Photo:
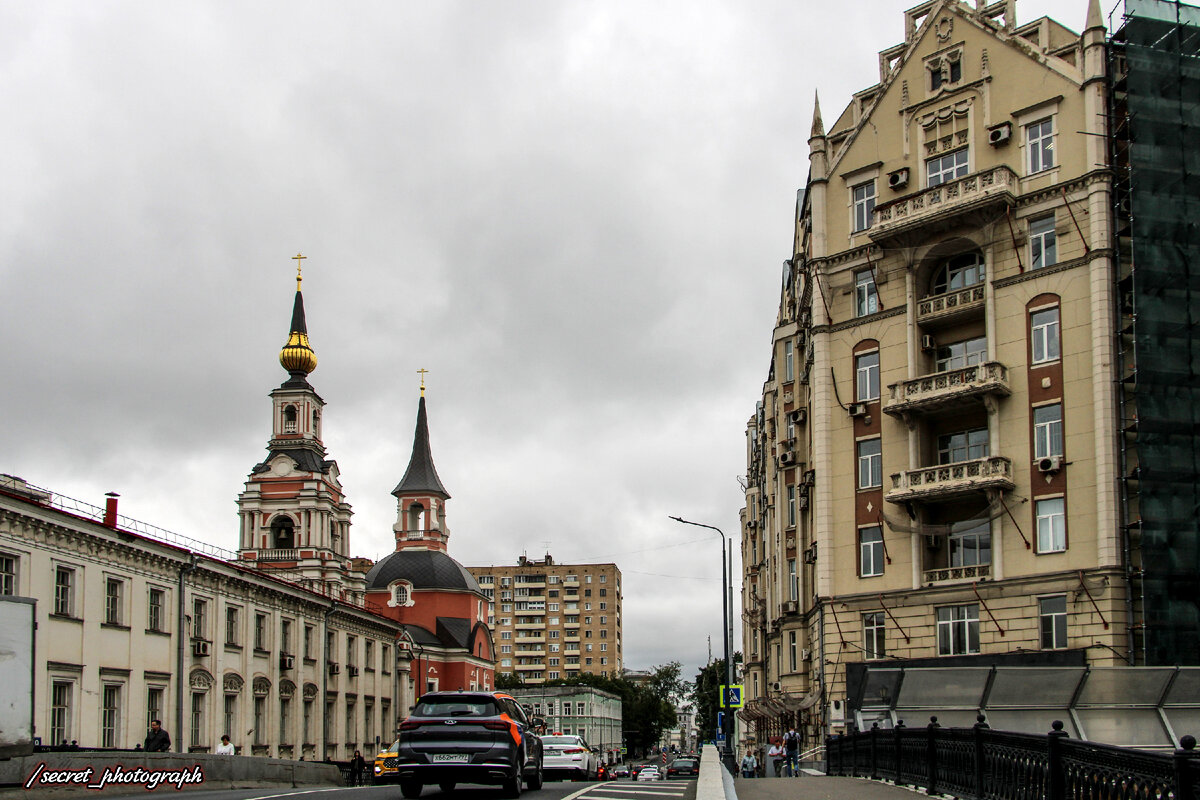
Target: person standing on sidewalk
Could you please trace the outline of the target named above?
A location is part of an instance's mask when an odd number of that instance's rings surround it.
[[[767,777],[780,777],[780,764],[785,755],[785,751],[778,738],[773,738],[767,753],[766,759],[767,765]]]
[[[792,726],[784,737],[784,745],[786,756],[786,761],[789,775],[795,777],[799,775],[799,760],[800,736]]]

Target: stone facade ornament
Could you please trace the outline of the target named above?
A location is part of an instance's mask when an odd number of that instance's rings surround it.
[[[226,694],[240,694],[244,686],[244,680],[238,675],[234,673],[229,673],[224,676],[223,681],[223,689]]]
[[[318,692],[318,687],[312,683],[305,683],[303,687],[303,698],[310,701],[316,699]]]
[[[294,695],[296,687],[292,681],[285,679],[279,683],[278,693],[281,699],[290,699]]]
[[[271,683],[269,679],[260,676],[253,679],[253,692],[256,697],[265,696],[270,693]]]
[[[201,668],[197,668],[191,673],[189,679],[189,684],[192,689],[199,691],[208,691],[214,684],[214,678],[208,671]]]

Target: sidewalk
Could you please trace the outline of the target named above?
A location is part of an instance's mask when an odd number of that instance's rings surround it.
[[[796,778],[737,778],[733,781],[737,797],[726,800],[840,800],[844,798],[852,800],[914,800],[914,790],[898,787],[887,783],[858,778],[804,775]]]

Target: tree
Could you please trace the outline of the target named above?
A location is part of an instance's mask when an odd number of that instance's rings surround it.
[[[520,675],[516,673],[506,673],[496,672],[494,679],[494,687],[498,690],[509,690],[522,688],[526,685]]]
[[[705,666],[697,675],[693,690],[692,700],[696,710],[696,723],[700,733],[700,740],[705,741],[714,739],[717,726],[717,712],[723,710],[720,706],[720,687],[726,684],[726,672],[724,659],[718,659]],[[735,653],[733,657],[736,672],[742,661],[742,653]]]
[[[688,685],[680,680],[681,665],[677,661],[653,668],[648,681],[634,682],[623,676],[613,677],[583,673],[566,678],[547,681],[545,685],[586,685],[610,692],[621,698],[624,740],[631,752],[644,751],[658,742],[664,730],[674,727],[678,722],[675,706],[687,696]],[[498,676],[496,687],[500,688]]]

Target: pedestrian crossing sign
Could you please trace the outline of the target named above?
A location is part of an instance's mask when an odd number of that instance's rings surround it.
[[[721,708],[742,708],[744,705],[744,685],[721,685]]]

